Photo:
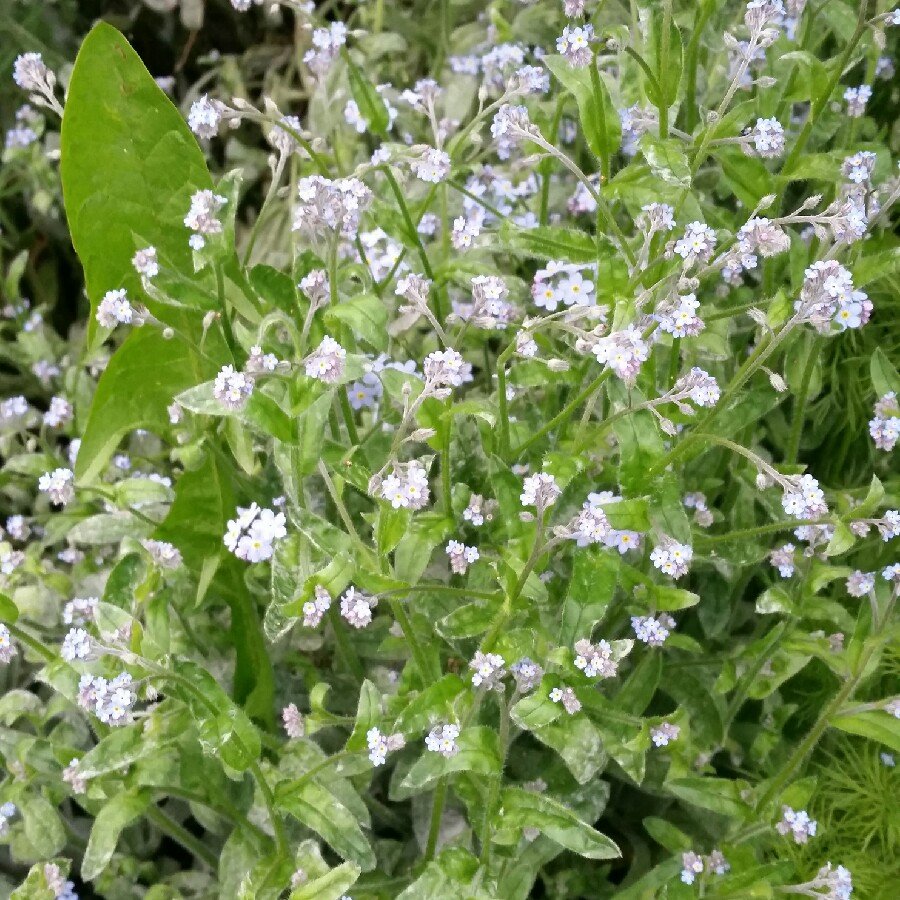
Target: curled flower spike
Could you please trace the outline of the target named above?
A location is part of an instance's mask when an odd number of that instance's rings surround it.
[[[340,614],[349,624],[358,629],[364,628],[372,622],[372,611],[377,605],[377,598],[368,595],[351,586],[341,598],[340,603]]]

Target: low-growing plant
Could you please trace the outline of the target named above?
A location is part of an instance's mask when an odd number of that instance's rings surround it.
[[[900,751],[898,376],[897,99],[888,44],[900,14],[879,0],[766,0],[340,3],[232,0],[234,10],[145,0],[171,36],[190,28],[172,77],[153,77],[123,34],[105,21],[91,29],[71,67],[52,67],[35,51],[15,58],[14,83],[28,96],[7,133],[3,167],[3,400],[0,406],[2,534],[0,791],[5,897],[263,900],[500,900],[602,898],[896,897],[900,833],[894,753]],[[61,259],[64,221],[83,270],[86,303],[40,259],[49,239]],[[242,36],[233,52],[204,45],[208,32]],[[134,31],[152,15],[133,3]],[[28,36],[33,10],[11,33]]]

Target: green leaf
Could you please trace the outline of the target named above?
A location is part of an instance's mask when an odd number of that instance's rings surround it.
[[[159,748],[157,742],[150,740],[138,730],[129,728],[113,729],[84,755],[79,762],[79,771],[86,779],[93,779],[109,773],[123,770],[136,761],[149,754],[157,753]]]
[[[900,397],[900,375],[879,346],[875,348],[870,361],[870,368],[872,384],[879,398],[893,391]]]
[[[154,526],[129,514],[117,513],[101,513],[82,520],[69,529],[66,536],[71,543],[85,545],[97,545],[117,543],[127,536],[148,537]]]
[[[98,327],[93,314],[106,291],[124,287],[133,298],[141,295],[140,281],[130,261],[135,251],[145,245],[155,246],[162,266],[193,276],[193,261],[183,220],[194,191],[213,188],[201,150],[180,113],[160,88],[122,34],[108,24],[100,23],[85,37],[70,78],[61,135],[61,172],[66,211],[74,246],[85,269],[86,284],[92,310],[88,332],[92,336]],[[145,401],[153,380],[146,381],[141,399]],[[155,360],[158,375],[164,372],[159,360]]]
[[[613,859],[621,857],[621,851],[613,841],[594,829],[561,803],[547,796],[511,786],[502,792],[501,805],[504,825],[520,828],[530,827],[535,828],[560,845],[578,854],[591,859]]]
[[[639,140],[638,145],[653,173],[666,184],[681,188],[688,188],[691,183],[691,170],[681,143],[672,138],[663,140],[649,133],[645,133]]]
[[[306,882],[294,890],[290,895],[289,900],[339,900],[345,893],[358,879],[361,871],[359,866],[352,863],[345,863],[331,870],[327,874]]]
[[[672,17],[669,22],[668,36],[665,32],[663,11],[657,7],[652,16],[652,26],[650,30],[649,51],[654,64],[653,68],[662,96],[657,98],[654,87],[647,78],[645,85],[649,99],[658,109],[663,103],[667,107],[671,107],[677,98],[681,79],[683,59],[683,50],[681,34]]]
[[[613,425],[619,448],[619,481],[624,491],[631,493],[642,493],[646,491],[647,470],[664,455],[665,449],[655,420],[652,414],[645,410],[638,410],[616,420]]]
[[[19,613],[16,605],[7,595],[0,593],[0,620],[5,624],[13,624],[17,621]]]
[[[498,736],[496,732],[489,728],[481,726],[466,727],[457,739],[458,753],[448,758],[439,753],[426,751],[412,767],[403,782],[403,787],[413,790],[422,790],[432,785],[442,776],[456,772],[471,772],[481,775],[498,775],[501,769],[501,760]]]
[[[604,750],[600,733],[586,716],[565,716],[550,724],[533,730],[533,734],[539,741],[557,752],[578,784],[589,784],[607,764],[608,757]]]
[[[354,337],[364,339],[376,350],[382,351],[387,350],[388,339],[387,322],[388,317],[386,304],[373,294],[361,294],[352,299],[327,308],[324,314],[324,320],[327,327],[337,330],[343,325],[349,327]]]
[[[827,557],[839,555],[850,549],[856,542],[856,537],[847,525],[840,521],[834,523],[834,533],[824,552]]]
[[[114,795],[100,810],[95,816],[86,850],[82,861],[81,874],[83,879],[91,881],[99,877],[107,867],[114,853],[121,832],[144,812],[149,805],[151,797],[150,790],[131,789]]]
[[[890,748],[894,751],[900,753],[900,719],[883,710],[870,710],[849,715],[839,714],[831,719],[830,724],[839,730],[874,740]]]
[[[311,474],[317,467],[325,439],[327,423],[332,404],[332,394],[329,392],[318,398],[301,414],[296,423],[297,431],[296,444],[297,448],[293,455],[295,476],[303,476]]]
[[[189,388],[214,376],[215,370],[205,357],[199,358],[179,339],[166,340],[159,331],[148,326],[134,329],[113,356],[98,383],[75,467],[77,479],[81,482],[93,483],[105,468],[121,439],[133,429],[142,428],[161,434],[167,434],[171,428],[167,408],[174,397]]]
[[[439,634],[451,641],[463,638],[475,637],[485,633],[494,621],[497,614],[498,604],[488,605],[480,602],[462,605],[436,623],[435,627]]]
[[[679,854],[690,849],[692,845],[691,838],[675,826],[664,819],[650,816],[643,819],[643,827],[654,840],[670,853]]]
[[[353,731],[348,739],[346,747],[348,751],[363,750],[366,746],[366,733],[381,720],[381,695],[374,683],[366,679],[361,686]]]
[[[559,643],[564,646],[570,646],[580,638],[589,638],[596,623],[602,619],[614,597],[620,562],[618,554],[614,552],[594,551],[585,549],[576,554],[572,575],[564,603],[560,622]]]
[[[315,781],[286,782],[277,788],[275,800],[278,808],[288,813],[321,836],[341,858],[356,865],[363,871],[368,871],[376,866],[376,858],[355,817],[331,792]]]
[[[365,74],[353,61],[349,53],[344,51],[343,57],[347,64],[351,91],[353,98],[357,105],[360,114],[367,124],[369,131],[382,137],[386,135],[390,124],[390,119],[387,107],[374,85]]]
[[[543,727],[555,721],[562,715],[563,711],[561,704],[553,702],[549,696],[551,690],[558,685],[558,678],[552,674],[544,677],[537,689],[517,702],[510,710],[510,716],[513,722],[520,728],[533,731]]]
[[[129,553],[116,563],[110,573],[104,590],[103,601],[123,609],[130,609],[135,598],[135,591],[144,578],[147,568],[144,557],[137,553]]]
[[[63,822],[55,807],[41,795],[26,798],[18,807],[24,823],[25,835],[34,850],[40,857],[47,858],[53,857],[62,850],[66,843],[66,834]]]
[[[869,488],[865,497],[861,504],[853,508],[850,514],[853,518],[863,518],[872,516],[879,508],[883,502],[885,497],[885,491],[881,482],[877,476],[873,475]]]
[[[652,584],[649,589],[655,606],[658,611],[675,611],[692,607],[698,603],[701,598],[697,594],[686,590],[665,585]]]
[[[509,219],[505,219],[502,224],[498,236],[500,247],[507,251],[544,260],[561,260],[577,263],[595,262],[597,258],[597,244],[591,236],[581,231],[562,227],[544,226],[528,229],[519,228]]]
[[[594,155],[601,159],[607,159],[618,149],[621,138],[621,122],[617,111],[610,98],[602,78],[599,73],[592,79],[590,69],[596,70],[596,65],[592,60],[588,67],[574,68],[565,57],[558,55],[545,55],[541,61],[575,98],[578,107],[581,127],[587,143]]]
[[[629,530],[639,532],[647,532],[650,528],[650,521],[648,511],[648,500],[643,498],[628,500],[623,500],[605,504],[600,504],[611,526],[618,530]]]
[[[741,797],[742,786],[738,781],[722,778],[692,776],[679,778],[666,782],[666,787],[678,798],[690,804],[719,814],[742,819],[750,814],[750,807]]]
[[[446,675],[411,699],[406,699],[406,704],[396,722],[395,731],[405,734],[409,734],[422,731],[433,722],[443,718],[447,718],[452,709],[453,701],[466,690],[466,685],[458,675],[450,673]]]

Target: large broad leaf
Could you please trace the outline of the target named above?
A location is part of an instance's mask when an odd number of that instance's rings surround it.
[[[121,832],[146,810],[151,798],[150,790],[133,789],[116,795],[101,809],[94,820],[81,868],[82,879],[94,880],[105,870],[113,855]]]
[[[199,287],[183,221],[194,191],[213,188],[201,151],[185,123],[121,33],[101,22],[85,39],[71,76],[61,134],[61,173],[66,211],[73,242],[83,266],[92,313],[88,325],[91,340],[98,334],[94,314],[106,291],[125,287],[133,301],[146,302],[156,316],[175,328],[178,336],[166,341],[151,324],[135,330],[115,356],[100,381],[83,441],[76,473],[85,481],[97,477],[122,436],[138,426],[158,431],[169,427],[165,409],[176,393],[213,375],[216,365],[208,360],[221,353],[222,345],[217,328],[211,330],[202,363],[186,341],[197,343],[202,332],[202,310],[154,304],[144,296],[131,260],[136,250],[151,245],[156,246],[161,266],[182,276],[192,292]]]
[[[559,643],[569,647],[580,638],[590,638],[594,625],[603,618],[614,596],[619,570],[620,560],[617,553],[584,549],[576,554],[572,575],[563,608],[560,625]]]
[[[309,781],[299,786],[291,784],[276,793],[276,805],[317,833],[346,861],[354,863],[364,871],[371,870],[376,864],[375,856],[369,843],[352,813],[326,788],[314,781]]]
[[[114,355],[99,381],[74,470],[79,481],[90,482],[96,480],[123,437],[137,427],[164,434],[170,427],[167,409],[175,395],[214,376],[216,367],[192,352],[190,348],[178,339],[166,340],[156,329],[147,326],[134,330]]]
[[[82,262],[93,314],[106,291],[125,287],[132,297],[142,297],[139,279],[130,261],[135,251],[147,245],[155,246],[162,266],[193,278],[193,260],[183,220],[195,191],[214,188],[200,148],[176,107],[165,95],[122,34],[108,24],[98,23],[82,44],[70,79],[61,137],[61,173],[65,205],[73,243]],[[98,327],[92,315],[89,327],[92,336]]]
[[[618,149],[621,139],[621,123],[618,113],[611,100],[602,78],[593,62],[587,67],[575,68],[564,57],[557,55],[547,55],[542,58],[542,62],[574,97],[578,106],[581,126],[586,140],[591,150],[598,158],[607,159]],[[591,67],[594,73],[592,78]]]
[[[900,752],[900,719],[882,710],[873,710],[848,715],[840,714],[831,720],[831,725],[840,730],[871,739],[883,744],[896,752]]]
[[[519,788],[513,787],[503,790],[501,807],[504,827],[535,828],[560,845],[574,852],[591,859],[615,859],[622,855],[618,846],[610,839],[590,826],[564,805],[551,798]]]

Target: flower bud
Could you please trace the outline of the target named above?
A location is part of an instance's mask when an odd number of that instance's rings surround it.
[[[569,363],[561,359],[551,359],[547,361],[547,365],[550,370],[556,372],[563,372],[568,371],[570,367]]]
[[[788,389],[785,380],[778,373],[770,372],[769,378],[771,386],[779,393],[783,393]]]

